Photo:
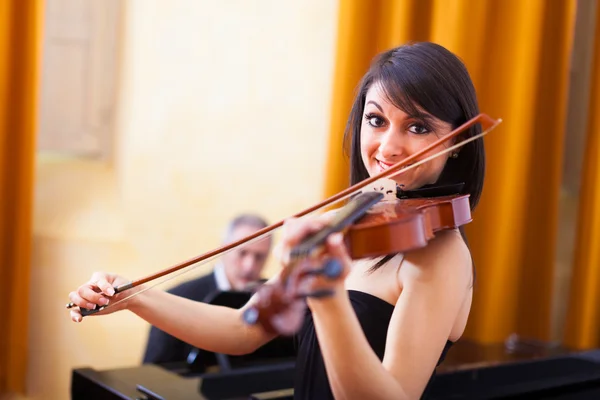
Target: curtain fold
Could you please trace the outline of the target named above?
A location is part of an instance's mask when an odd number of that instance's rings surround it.
[[[5,0],[0,2],[0,186],[0,280],[3,286],[0,294],[0,393],[26,393],[27,361],[29,277],[31,245],[34,161],[35,151],[35,134],[37,127],[38,80],[42,33],[42,10],[43,2],[35,0]]]
[[[574,253],[573,270],[565,331],[565,344],[573,348],[582,349],[600,347],[600,111],[600,5],[596,8],[595,29],[594,59],[592,67],[592,83],[589,104],[589,113],[581,185],[579,196],[578,219]]]
[[[552,292],[558,206],[570,53],[576,1],[549,2],[542,0],[473,1],[467,0],[441,1],[365,1],[340,1],[339,22],[328,158],[324,193],[329,196],[348,186],[348,163],[342,155],[341,140],[356,85],[374,55],[383,50],[412,41],[431,41],[441,44],[459,56],[469,68],[478,93],[481,111],[505,121],[486,138],[487,163],[486,182],[480,204],[474,214],[474,222],[466,227],[478,275],[472,312],[465,337],[484,343],[502,342],[512,333],[541,340],[550,339]]]

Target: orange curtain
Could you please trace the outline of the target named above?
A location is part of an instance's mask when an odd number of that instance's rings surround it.
[[[568,70],[576,1],[516,0],[495,1],[491,0],[423,0],[381,1],[341,0],[340,8],[328,159],[324,192],[326,197],[347,187],[348,164],[342,153],[341,142],[355,87],[375,53],[411,41],[431,41],[441,44],[461,57],[471,72],[479,97],[481,110],[495,118],[502,118],[505,122],[485,138],[488,162],[485,187],[480,204],[467,230],[478,275],[473,308],[465,337],[482,342],[501,342],[513,333],[542,340],[550,338],[552,296],[558,203],[567,94]]]
[[[0,292],[0,386],[0,393],[25,393],[27,368],[28,310],[32,207],[35,143],[37,123],[38,82],[42,32],[42,1],[32,0],[2,0],[0,4],[0,151],[1,155],[0,178],[0,281],[2,285]]]
[[[592,84],[589,102],[589,116],[580,194],[579,213],[574,253],[573,274],[565,330],[565,342],[569,347],[582,349],[600,347],[600,111],[600,3],[597,7],[594,58],[592,69]]]

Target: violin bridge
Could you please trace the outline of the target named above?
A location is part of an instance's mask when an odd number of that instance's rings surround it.
[[[374,182],[370,185],[364,188],[365,191],[371,191],[380,192],[384,194],[384,196],[381,201],[393,201],[397,200],[396,194],[397,190],[397,184],[394,180],[387,178],[383,178]]]

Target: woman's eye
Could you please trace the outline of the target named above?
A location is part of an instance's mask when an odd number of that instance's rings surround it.
[[[369,114],[367,115],[365,115],[365,119],[369,124],[370,125],[374,127],[380,127],[384,125],[384,120],[380,117],[375,115]]]
[[[414,124],[409,127],[409,131],[416,134],[425,134],[430,132],[430,130],[426,127],[424,125],[418,124]]]

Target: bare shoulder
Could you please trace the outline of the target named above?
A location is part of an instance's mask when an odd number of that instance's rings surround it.
[[[472,261],[470,251],[461,236],[457,229],[439,232],[429,243],[425,248],[419,249],[406,253],[401,268],[398,269],[398,277],[402,285],[410,282],[421,281],[442,281],[448,279],[456,280],[457,279],[471,281],[472,269]]]

